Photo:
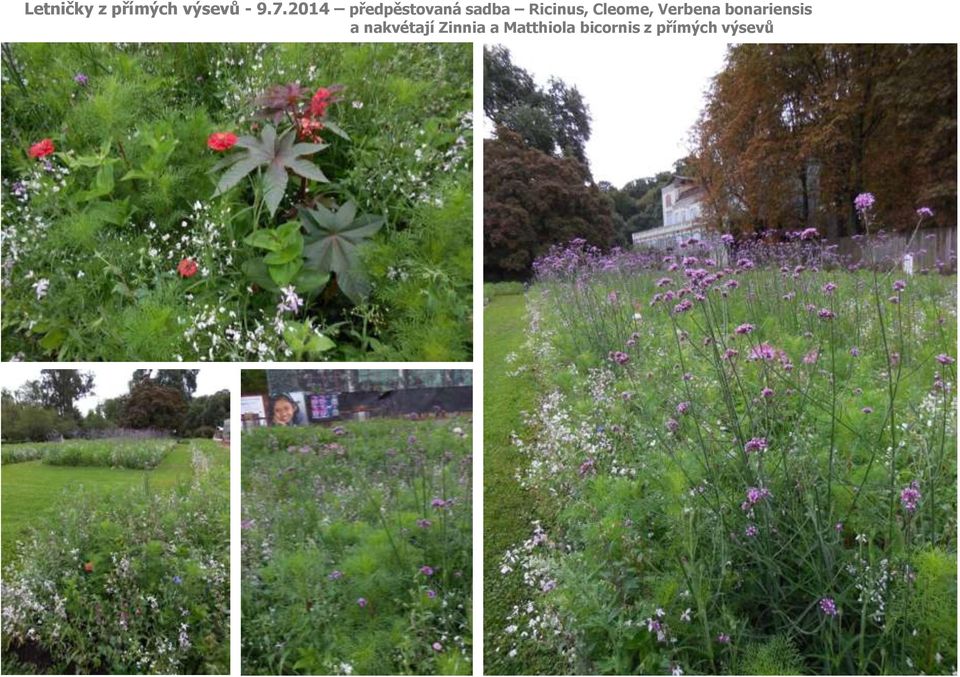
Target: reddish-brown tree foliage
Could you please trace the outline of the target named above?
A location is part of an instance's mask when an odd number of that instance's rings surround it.
[[[716,76],[694,133],[697,148],[693,163],[708,192],[708,214],[716,225],[740,231],[815,226],[832,237],[857,232],[859,226],[853,206],[853,198],[862,191],[876,194],[878,222],[890,229],[907,229],[916,224],[915,209],[926,205],[937,211],[936,224],[956,224],[957,75],[956,45],[741,45],[730,49],[724,71]]]
[[[533,260],[552,245],[580,237],[600,247],[609,247],[614,241],[614,231],[612,203],[589,179],[587,169],[573,157],[556,157],[527,146],[518,134],[500,126],[496,138],[484,140],[484,277],[489,280],[526,278],[529,274]]]

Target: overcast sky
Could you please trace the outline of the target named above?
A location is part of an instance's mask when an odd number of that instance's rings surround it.
[[[635,44],[617,39],[572,41],[561,39],[502,43],[510,50],[513,62],[528,71],[540,85],[551,76],[559,77],[569,86],[576,85],[588,104],[592,115],[592,133],[587,150],[594,179],[608,181],[618,188],[632,180],[671,170],[674,162],[689,153],[688,135],[701,110],[710,79],[722,69],[726,46],[723,42],[691,42],[676,40]]]
[[[99,402],[128,393],[128,384],[135,369],[116,365],[92,365],[81,369],[81,371],[94,373],[94,394],[83,398],[77,402],[78,409],[84,414],[95,408]],[[42,367],[27,363],[4,363],[0,380],[2,388],[14,391],[27,381],[39,379]],[[198,374],[196,395],[206,395],[214,393],[229,386],[215,370],[201,368]]]

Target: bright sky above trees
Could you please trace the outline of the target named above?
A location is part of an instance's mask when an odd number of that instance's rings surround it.
[[[550,76],[555,76],[578,88],[588,104],[592,115],[592,134],[586,148],[594,179],[621,187],[631,180],[671,169],[674,162],[688,153],[688,134],[698,117],[710,78],[722,69],[726,45],[716,42],[692,43],[676,41],[634,44],[624,41],[579,39],[572,50],[568,39],[539,39],[515,44],[501,42],[510,50],[513,62],[533,75],[538,84],[545,85]]]

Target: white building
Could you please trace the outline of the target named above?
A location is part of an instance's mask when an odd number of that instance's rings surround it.
[[[677,175],[670,183],[661,189],[663,224],[660,228],[632,233],[632,239],[634,247],[647,247],[661,249],[677,246],[691,237],[703,237],[704,229],[701,221],[702,207],[705,191],[694,179]]]

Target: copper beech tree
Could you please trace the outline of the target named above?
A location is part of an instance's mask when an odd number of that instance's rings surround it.
[[[589,180],[586,168],[575,158],[550,155],[527,145],[519,134],[499,126],[495,139],[484,140],[484,277],[488,280],[515,279],[528,277],[534,259],[553,245],[580,237],[597,246],[609,247],[615,239],[612,201]]]

